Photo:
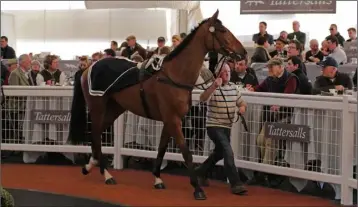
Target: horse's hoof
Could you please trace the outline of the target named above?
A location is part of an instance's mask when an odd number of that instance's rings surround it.
[[[115,178],[110,178],[106,180],[105,183],[105,184],[110,185],[115,185],[118,183],[113,179]]]
[[[82,169],[82,174],[85,175],[89,174],[89,172],[84,166]]]
[[[195,190],[194,195],[195,200],[206,200],[207,198],[204,191],[196,191]]]
[[[157,183],[159,184],[155,184],[154,187],[156,189],[166,189],[165,185],[163,184],[165,183]]]

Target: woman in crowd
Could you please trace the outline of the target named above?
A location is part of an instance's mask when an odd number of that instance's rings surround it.
[[[322,41],[321,45],[321,49],[320,49],[324,56],[328,56],[329,52],[329,49],[327,40],[323,40],[325,41]]]
[[[178,35],[173,35],[172,38],[172,48],[171,49],[173,50],[180,44],[182,40],[180,36]]]

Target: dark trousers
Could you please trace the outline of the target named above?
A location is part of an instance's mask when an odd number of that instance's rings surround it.
[[[207,127],[207,132],[210,139],[214,142],[215,146],[214,150],[207,159],[203,163],[198,170],[199,175],[203,175],[205,177],[208,172],[214,167],[215,167],[216,163],[222,159],[224,159],[224,169],[227,176],[231,185],[232,186],[241,185],[242,183],[239,177],[236,166],[235,166],[233,150],[230,144],[230,135],[231,129],[222,127]]]

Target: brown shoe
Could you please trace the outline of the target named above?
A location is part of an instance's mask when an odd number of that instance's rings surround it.
[[[242,185],[236,185],[232,187],[231,188],[231,192],[234,194],[239,195],[243,195],[247,194],[248,190]]]

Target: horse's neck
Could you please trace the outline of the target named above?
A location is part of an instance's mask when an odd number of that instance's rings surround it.
[[[171,66],[168,72],[170,76],[174,81],[179,82],[183,84],[194,85],[196,82],[201,70],[204,59],[207,52],[206,48],[204,44],[204,38],[198,34],[202,32],[197,30],[197,33],[190,42],[185,49],[178,54],[172,61],[170,61]]]

